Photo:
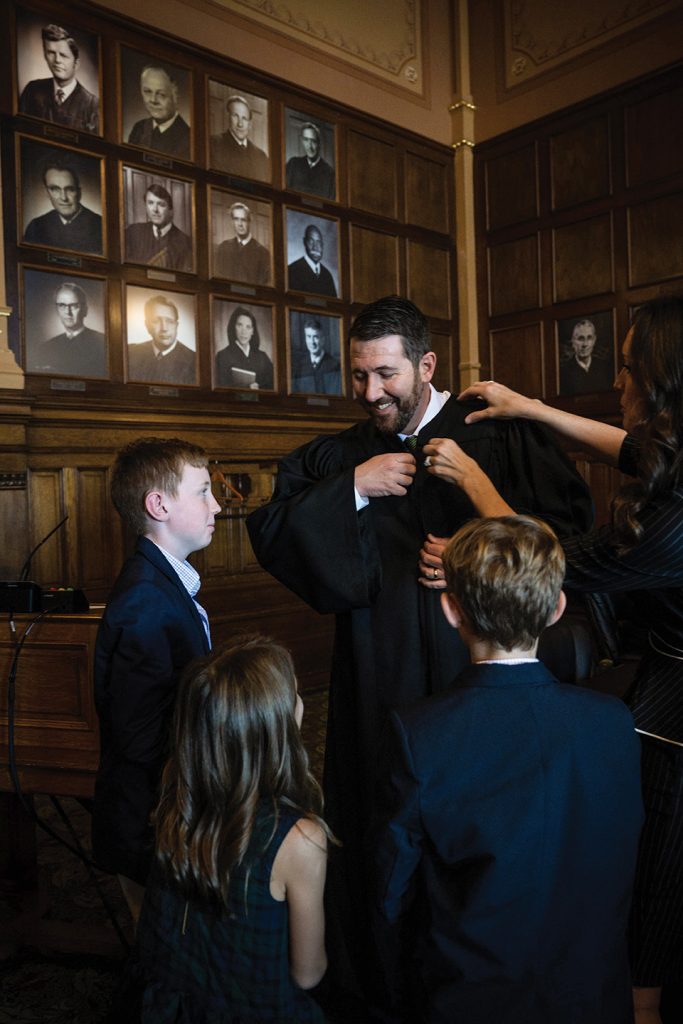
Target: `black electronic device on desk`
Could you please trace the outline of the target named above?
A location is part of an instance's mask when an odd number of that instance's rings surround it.
[[[83,591],[74,587],[54,586],[43,589],[36,583],[27,579],[33,557],[37,551],[68,519],[68,514],[31,550],[21,569],[18,581],[0,581],[0,612],[17,613],[76,613],[89,611],[89,603]]]

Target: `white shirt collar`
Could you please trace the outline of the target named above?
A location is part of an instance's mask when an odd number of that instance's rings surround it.
[[[408,436],[415,436],[438,414],[445,403],[451,396],[449,392],[437,392],[434,387],[430,384],[430,399],[426,410],[420,422],[411,435],[400,433],[397,435],[402,441]]]

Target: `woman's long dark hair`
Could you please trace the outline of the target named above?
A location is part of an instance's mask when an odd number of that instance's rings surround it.
[[[176,708],[172,738],[172,754],[164,769],[160,802],[156,813],[157,857],[186,895],[211,896],[227,903],[231,871],[243,862],[249,846],[259,803],[266,800],[272,807],[276,826],[280,803],[321,824],[322,798],[320,788],[310,773],[307,756],[295,718],[296,680],[290,652],[267,638],[256,636],[241,639],[193,665],[181,682]]]
[[[237,344],[236,327],[237,321],[240,316],[245,316],[251,321],[253,332],[250,342],[250,349],[256,350],[260,348],[260,337],[257,323],[254,314],[247,307],[237,306],[230,316],[226,331],[229,344]]]
[[[628,550],[638,542],[643,532],[639,517],[644,506],[662,496],[669,494],[681,481],[681,469],[683,457],[683,298],[674,296],[655,299],[642,305],[635,314],[629,364],[633,381],[642,397],[643,415],[634,432],[641,444],[637,480],[621,489],[612,504],[612,523],[615,540],[622,550]]]

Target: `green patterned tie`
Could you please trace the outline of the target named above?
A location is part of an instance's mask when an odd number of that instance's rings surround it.
[[[403,442],[406,449],[413,453],[416,451],[418,438],[417,435],[410,435],[412,436],[405,437]]]

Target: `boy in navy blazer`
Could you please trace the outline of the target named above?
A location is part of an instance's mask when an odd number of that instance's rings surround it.
[[[197,446],[178,439],[143,438],[128,445],[117,456],[112,478],[112,499],[125,524],[138,534],[136,550],[123,567],[111,593],[97,636],[94,670],[95,701],[100,721],[100,761],[96,782],[93,815],[93,853],[100,867],[118,875],[135,922],[139,913],[153,850],[153,832],[149,818],[156,804],[178,681],[188,662],[210,652],[209,618],[195,598],[200,584],[198,572],[187,562],[188,555],[211,543],[215,516],[220,508],[212,493],[205,452]]]
[[[383,1020],[445,1024],[626,1024],[634,1018],[625,936],[641,819],[639,745],[629,710],[619,700],[590,690],[558,683],[535,658],[539,633],[563,614],[564,553],[549,527],[529,516],[471,520],[450,542],[442,557],[448,589],[442,596],[443,614],[468,644],[472,665],[457,677],[451,690],[389,714],[386,767],[373,836],[379,985],[387,1009]]]

